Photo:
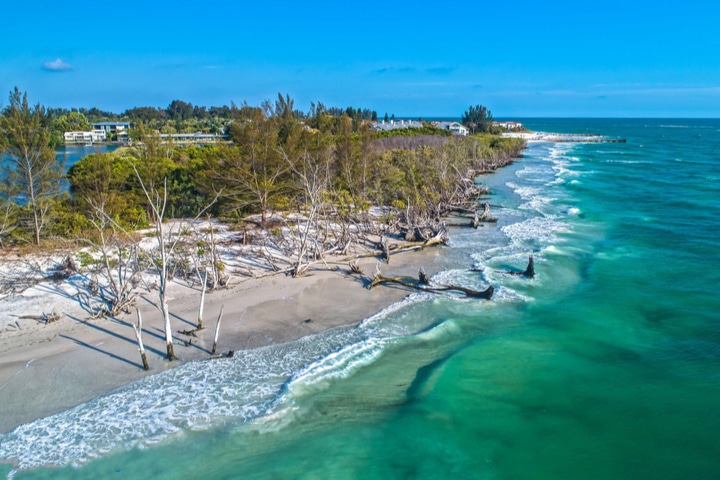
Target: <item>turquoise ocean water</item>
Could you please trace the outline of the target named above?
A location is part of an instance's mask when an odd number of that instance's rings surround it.
[[[456,297],[415,295],[353,328],[341,328],[289,344],[240,353],[233,359],[184,366],[152,377],[52,417],[28,424],[0,437],[0,459],[14,458],[15,466],[0,467],[17,478],[207,478],[333,478],[626,479],[720,479],[720,151],[720,120],[525,120],[530,129],[566,133],[595,133],[627,139],[627,143],[583,144],[531,144],[517,163],[480,180],[494,190],[490,202],[499,221],[496,226],[454,231],[439,260],[444,270],[435,279],[479,288],[493,283],[498,292],[492,302],[471,301]],[[538,273],[533,281],[497,272],[523,268],[532,252]]]

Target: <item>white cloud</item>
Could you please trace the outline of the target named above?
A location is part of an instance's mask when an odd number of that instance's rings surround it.
[[[50,62],[43,63],[43,68],[48,71],[60,72],[63,71],[68,71],[74,69],[71,65],[63,61],[59,57],[55,60]]]

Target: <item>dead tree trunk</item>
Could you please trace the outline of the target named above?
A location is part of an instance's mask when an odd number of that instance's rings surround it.
[[[389,264],[390,254],[389,247],[387,241],[387,239],[383,236],[382,236],[378,245],[382,253],[381,256],[385,261],[385,263]]]
[[[145,195],[149,209],[150,219],[154,225],[154,234],[158,244],[157,250],[159,258],[155,258],[158,280],[158,291],[159,303],[158,307],[161,313],[163,321],[167,352],[166,359],[172,361],[177,359],[174,353],[170,315],[167,299],[167,290],[170,279],[169,264],[169,258],[177,241],[173,241],[169,247],[166,241],[166,233],[163,225],[167,204],[167,178],[164,179],[162,188],[147,187],[134,163],[132,166]]]
[[[202,278],[203,282],[199,308],[198,315],[197,330],[203,330],[203,312],[204,308],[205,296],[207,288],[207,271]]]
[[[136,307],[136,312],[138,320],[137,325],[133,323],[133,329],[134,329],[143,366],[144,371],[149,371],[149,366],[146,353],[142,339],[142,318],[140,312]]]
[[[91,281],[88,287],[88,293],[94,297],[98,297],[104,304],[102,308],[96,311],[93,316],[115,316],[121,313],[129,313],[130,308],[138,294],[134,287],[140,276],[140,271],[138,259],[138,245],[132,234],[119,225],[107,214],[103,205],[96,205],[91,199],[86,199],[93,209],[93,215],[88,216],[88,220],[96,228],[98,241],[95,245],[101,254],[100,261],[104,268],[99,269],[98,274],[104,278],[103,286],[101,282]]]
[[[222,305],[220,311],[216,325],[212,350],[211,354],[214,355],[216,354],[216,350],[219,332],[221,322],[224,308],[224,305]]]

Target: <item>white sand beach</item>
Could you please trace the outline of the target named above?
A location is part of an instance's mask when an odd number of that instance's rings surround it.
[[[409,292],[399,288],[387,287],[365,288],[376,265],[376,258],[366,258],[360,263],[366,277],[348,275],[346,265],[335,270],[317,270],[302,278],[278,275],[257,279],[234,280],[229,287],[208,293],[203,315],[206,328],[193,339],[177,332],[196,328],[200,291],[178,283],[171,284],[169,303],[173,323],[175,352],[180,360],[169,362],[164,359],[166,351],[160,312],[155,306],[157,294],[153,292],[139,298],[137,304],[143,317],[143,336],[150,367],[148,372],[143,370],[132,325],[136,320],[135,313],[116,318],[87,319],[87,312],[61,289],[47,285],[33,294],[3,298],[0,302],[4,322],[0,335],[0,433],[8,432],[17,426],[72,407],[140,378],[192,361],[210,358],[217,315],[223,306],[223,316],[218,344],[218,353],[234,350],[236,355],[242,355],[242,351],[266,345],[286,342],[341,325],[351,325],[402,299]],[[383,264],[383,274],[415,276],[422,265],[430,275],[439,269],[433,262],[440,250],[432,249],[395,255],[389,265]],[[39,318],[53,310],[61,316],[59,320],[47,324]]]

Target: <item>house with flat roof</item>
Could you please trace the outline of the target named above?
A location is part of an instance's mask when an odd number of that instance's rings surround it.
[[[91,128],[98,130],[103,130],[109,134],[115,134],[119,132],[124,131],[130,128],[130,122],[100,122],[91,124]]]
[[[64,140],[65,144],[78,144],[89,145],[89,144],[106,142],[107,138],[106,132],[103,130],[97,129],[89,132],[85,131],[76,131],[64,132]]]

